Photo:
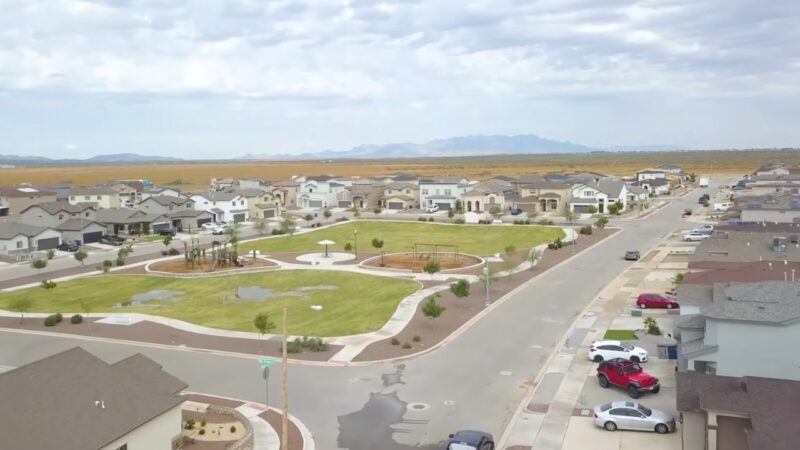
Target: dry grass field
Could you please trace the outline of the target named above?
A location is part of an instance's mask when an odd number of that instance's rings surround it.
[[[158,185],[177,185],[189,189],[206,188],[211,178],[237,177],[277,180],[300,174],[307,175],[333,174],[341,176],[369,176],[401,171],[423,176],[458,174],[474,179],[482,179],[501,174],[513,176],[523,173],[558,171],[594,171],[615,175],[627,175],[641,169],[664,163],[678,164],[688,171],[698,173],[747,173],[764,163],[780,161],[793,165],[800,165],[800,150],[756,150],[752,151],[708,151],[646,152],[567,154],[433,158],[398,160],[359,160],[325,162],[315,161],[291,162],[213,162],[181,163],[101,165],[55,167],[29,167],[10,169],[0,169],[0,186],[12,186],[21,183],[46,184],[66,182],[79,186],[91,185],[115,179],[129,179],[148,178]]]

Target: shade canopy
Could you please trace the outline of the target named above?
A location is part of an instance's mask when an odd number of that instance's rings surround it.
[[[323,240],[318,242],[319,245],[324,245],[325,247],[325,255],[323,256],[327,257],[329,256],[328,251],[328,246],[330,245],[334,245],[335,243],[334,241],[328,240]]]

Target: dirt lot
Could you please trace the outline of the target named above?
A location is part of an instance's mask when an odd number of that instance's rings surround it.
[[[427,263],[432,259],[424,257],[416,257],[410,253],[405,254],[399,254],[385,255],[383,259],[379,257],[373,258],[365,262],[365,265],[372,267],[381,267],[382,260],[385,268],[402,269],[409,269],[420,274]],[[439,257],[440,271],[471,266],[480,263],[480,259],[470,255],[448,255]]]
[[[149,266],[150,270],[174,273],[211,273],[211,268],[210,257],[202,266],[198,265],[194,267],[187,267],[183,258],[173,260],[157,262]],[[223,273],[227,271],[255,268],[272,267],[277,266],[274,263],[260,259],[255,259],[248,257],[244,257],[242,267],[229,265],[217,267],[213,273]]]

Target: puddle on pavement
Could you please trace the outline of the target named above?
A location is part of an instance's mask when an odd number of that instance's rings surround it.
[[[236,287],[235,298],[231,300],[247,301],[262,302],[272,298],[297,297],[305,301],[308,297],[308,293],[316,291],[328,291],[337,290],[339,286],[331,285],[318,285],[316,286],[304,286],[291,291],[279,292],[269,289],[256,286]]]
[[[175,302],[179,301],[180,292],[167,290],[153,290],[133,295],[129,301],[118,303],[113,306],[117,308],[122,307],[137,307],[146,306],[151,302],[156,301],[169,300]]]

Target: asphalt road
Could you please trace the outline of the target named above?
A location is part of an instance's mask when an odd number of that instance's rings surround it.
[[[704,190],[698,190],[682,199],[677,199],[645,219],[611,221],[623,229],[616,235],[535,279],[447,346],[428,354],[399,363],[346,367],[290,366],[290,410],[313,431],[318,449],[383,450],[438,449],[442,440],[457,429],[474,428],[488,431],[499,437],[538,371],[578,315],[603,287],[630,265],[621,258],[627,249],[640,249],[643,254],[666,234],[688,223],[680,218],[684,208],[696,207],[696,199]],[[0,366],[18,366],[78,344],[112,362],[140,351],[162,364],[166,370],[187,382],[193,390],[252,400],[264,400],[264,382],[254,359],[183,350],[35,335],[1,331],[0,336]],[[280,398],[279,379],[280,365],[275,365],[270,385],[270,398],[274,401]]]

